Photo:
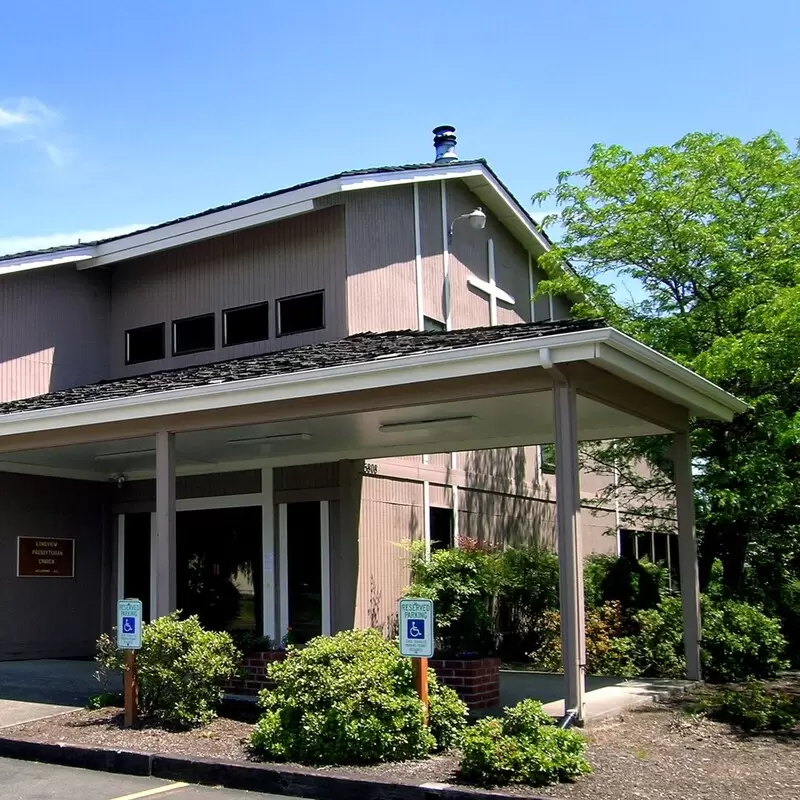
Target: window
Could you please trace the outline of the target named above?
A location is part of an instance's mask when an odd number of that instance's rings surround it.
[[[452,509],[437,507],[430,507],[430,548],[432,553],[438,550],[451,548],[454,544],[453,540],[454,518]]]
[[[620,557],[638,560],[646,559],[666,569],[669,577],[670,587],[678,577],[678,540],[677,535],[655,531],[650,532],[620,529],[619,534],[619,553]]]
[[[213,313],[173,321],[172,325],[173,331],[173,355],[177,356],[202,351],[213,350],[215,346],[215,323]]]
[[[228,346],[266,340],[269,334],[268,303],[264,302],[231,309],[223,311],[223,345]]]
[[[277,313],[278,319],[277,328],[278,336],[282,336],[324,328],[324,293],[320,291],[311,293],[284,298],[277,301]]]
[[[126,364],[135,364],[165,358],[165,323],[159,323],[128,330],[125,335],[126,355]]]
[[[545,474],[555,474],[556,470],[556,453],[554,444],[546,444],[540,446],[540,464],[541,472]]]
[[[445,331],[446,327],[445,323],[435,319],[425,316],[423,319],[423,329],[426,331]]]
[[[636,560],[638,559],[639,541],[639,537],[635,531],[622,529],[619,532],[619,553],[620,557]]]

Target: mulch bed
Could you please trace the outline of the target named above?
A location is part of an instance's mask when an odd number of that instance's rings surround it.
[[[800,797],[800,735],[742,735],[723,724],[685,716],[679,710],[684,700],[674,700],[638,709],[586,731],[589,758],[595,773],[574,784],[535,789],[509,786],[501,791],[522,796],[535,795],[573,800],[630,800],[634,798],[659,798],[663,800],[764,800]],[[119,709],[104,709],[97,711],[81,711],[4,729],[3,736],[50,743],[60,742],[239,761],[251,760],[244,744],[251,730],[251,721],[222,717],[204,728],[179,732],[146,726],[133,730],[123,730]],[[422,761],[363,767],[324,767],[321,771],[334,774],[415,784],[430,782],[455,783],[456,755],[449,754]]]

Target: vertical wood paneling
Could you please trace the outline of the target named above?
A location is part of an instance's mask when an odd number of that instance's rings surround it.
[[[364,478],[360,514],[359,543],[359,570],[356,609],[356,625],[360,627],[375,627],[392,636],[396,631],[396,616],[397,602],[410,580],[408,542],[423,538],[423,509],[422,484],[379,478]]]
[[[112,288],[111,361],[115,377],[275,351],[298,345],[341,338],[346,335],[345,304],[345,239],[343,206],[331,206],[308,214],[138,259],[114,267]],[[321,289],[325,291],[325,329],[276,338],[276,300],[282,297]],[[270,337],[267,341],[222,348],[221,310],[263,301],[269,301]],[[171,356],[171,321],[208,312],[216,314],[216,348],[211,351],[175,357]],[[166,321],[167,329],[167,357],[163,360],[130,366],[124,366],[124,332],[129,328]]]
[[[441,213],[441,195],[439,182],[423,183],[419,186],[421,247],[423,278],[423,307],[424,315],[444,323],[445,313],[443,286],[443,247]]]
[[[412,329],[417,327],[413,195],[411,187],[404,186],[350,193],[346,198],[348,333]]]
[[[73,265],[0,276],[0,401],[8,401],[93,382],[108,377],[108,331],[110,299],[108,274],[100,272],[77,272]]]
[[[110,560],[104,562],[102,553],[111,551],[111,541],[104,546],[103,538],[111,535],[111,526],[106,526],[107,497],[110,487],[105,484],[4,473],[0,473],[0,563],[3,567],[3,578],[0,582],[0,606],[6,613],[0,614],[0,659],[72,657],[93,655],[96,638],[102,630],[102,588],[110,570]],[[43,536],[75,539],[75,578],[16,578],[17,536]]]

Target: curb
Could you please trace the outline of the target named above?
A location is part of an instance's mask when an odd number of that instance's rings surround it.
[[[355,796],[361,800],[522,800],[521,795],[440,784],[412,785],[323,773],[312,769],[288,768],[264,764],[236,762],[184,756],[121,750],[73,744],[51,744],[0,737],[0,757],[139,776],[150,777],[256,792],[288,795],[298,797],[312,797],[316,800],[352,800]],[[523,800],[547,800],[528,794]]]

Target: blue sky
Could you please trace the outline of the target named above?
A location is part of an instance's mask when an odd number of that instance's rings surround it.
[[[592,142],[619,142],[634,149],[673,141],[690,130],[712,130],[748,138],[771,128],[792,140],[800,134],[799,52],[800,4],[795,0],[702,0],[653,3],[640,0],[535,2],[347,2],[247,0],[140,0],[136,2],[29,0],[0,7],[4,45],[0,53],[0,253],[63,242],[161,221],[345,169],[431,160],[431,128],[440,123],[457,125],[461,158],[486,157],[520,200],[553,183],[559,170],[583,166]]]

